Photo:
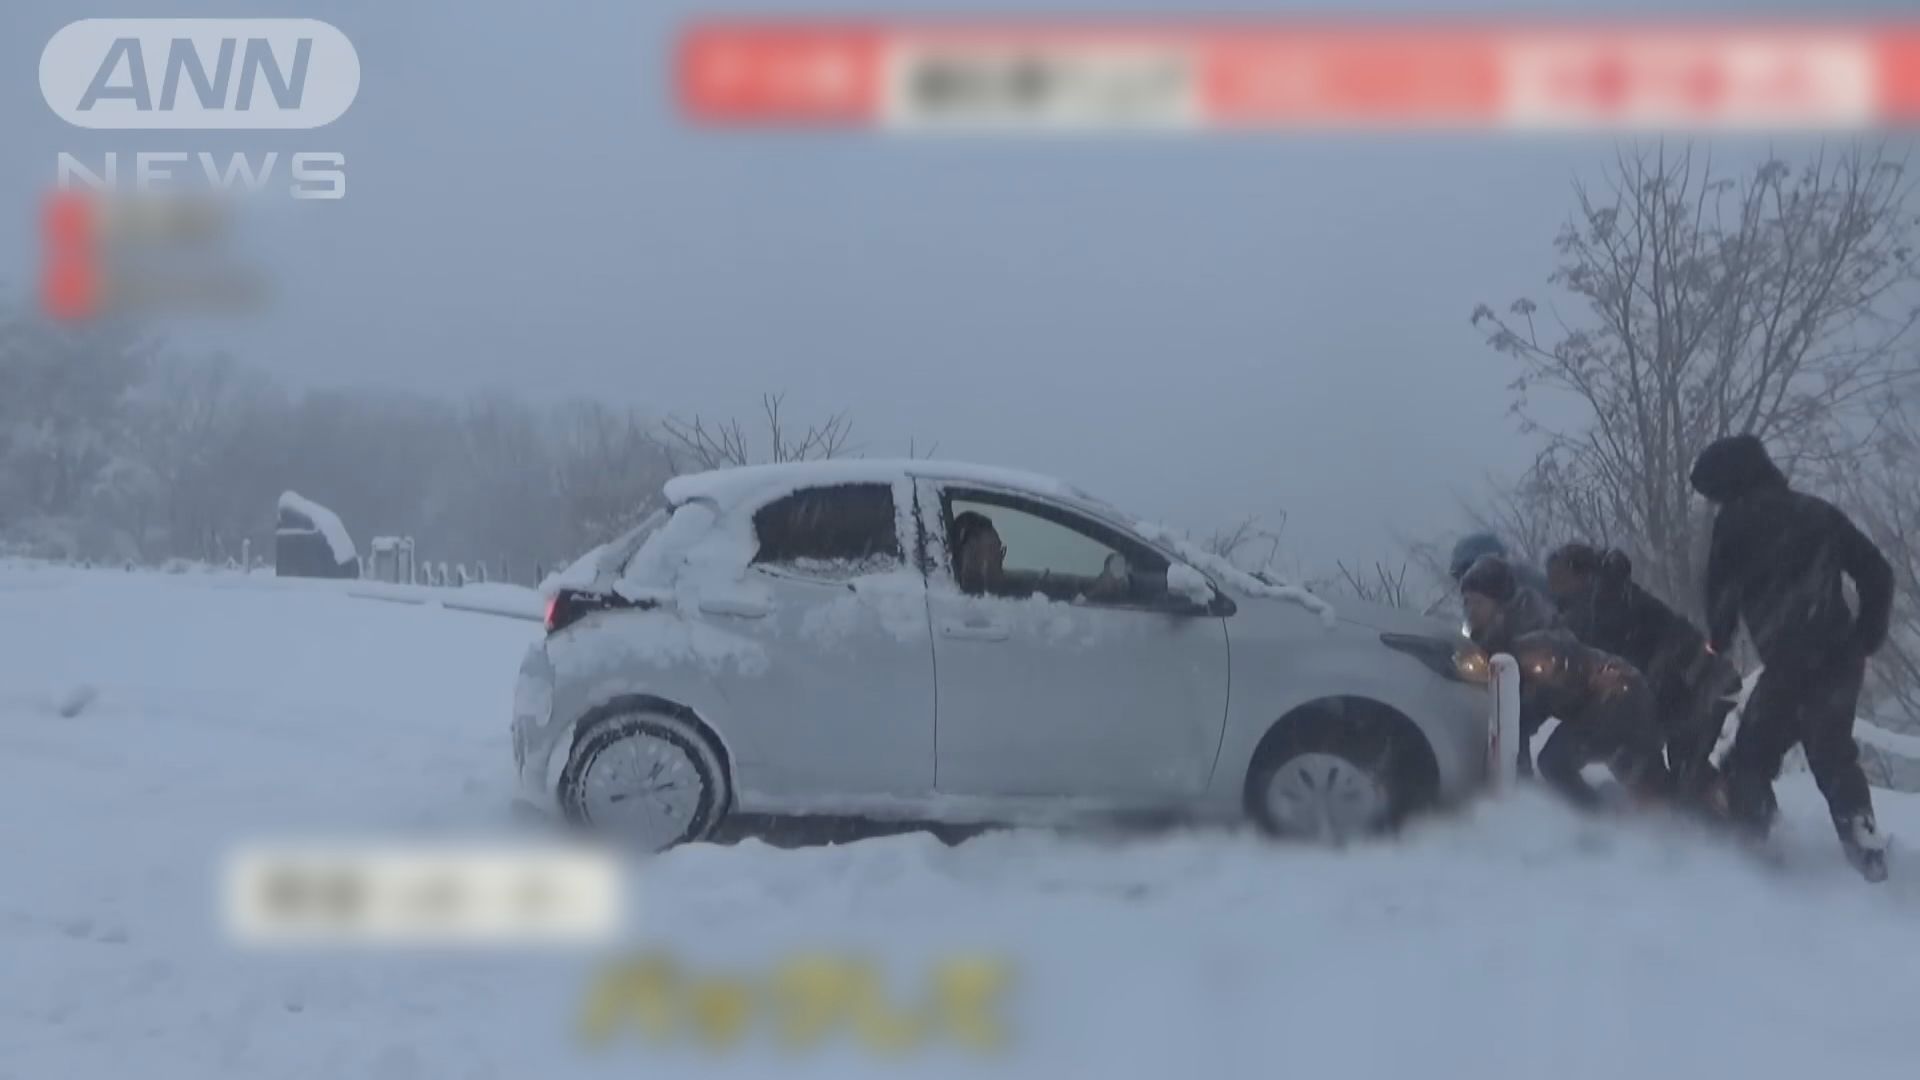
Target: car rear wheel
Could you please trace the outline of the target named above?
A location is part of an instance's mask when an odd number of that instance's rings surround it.
[[[578,739],[558,783],[559,802],[568,821],[642,852],[656,852],[707,837],[717,823],[725,803],[724,780],[702,733],[677,716],[645,713],[609,716],[592,724]]]

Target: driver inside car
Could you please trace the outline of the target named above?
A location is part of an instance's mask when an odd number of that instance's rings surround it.
[[[951,531],[951,546],[956,581],[964,592],[972,594],[989,594],[1003,591],[1005,582],[1004,563],[1007,549],[990,519],[978,512],[967,511],[954,516]]]
[[[1004,565],[1008,550],[991,519],[979,512],[970,510],[954,515],[951,534],[955,581],[964,592],[974,595],[1015,595],[1022,592],[1021,582],[1009,578]],[[1077,586],[1072,599],[1079,601],[1109,602],[1123,600],[1130,594],[1132,586],[1131,572],[1124,555],[1112,552],[1106,558],[1102,573],[1092,579],[1042,572],[1030,590],[1065,599],[1064,586]]]

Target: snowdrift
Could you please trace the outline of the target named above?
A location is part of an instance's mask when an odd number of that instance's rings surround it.
[[[889,1061],[845,1039],[798,1058],[761,1033],[725,1052],[653,1046],[633,1035],[593,1057],[573,1037],[581,1003],[601,955],[366,952],[324,956],[239,953],[217,931],[215,873],[230,842],[276,837],[468,838],[500,834],[512,783],[506,720],[517,658],[541,628],[522,620],[355,597],[339,583],[0,568],[0,843],[10,867],[0,878],[0,1075],[118,1078],[132,1061],[153,1080],[602,1076],[1284,1076],[1525,1078],[1909,1075],[1912,1004],[1919,994],[1920,864],[1899,843],[1920,834],[1920,799],[1877,792],[1895,846],[1892,881],[1869,888],[1842,861],[1817,794],[1803,776],[1782,781],[1784,867],[1774,869],[1672,822],[1582,820],[1529,787],[1346,853],[1277,847],[1248,834],[1211,831],[1124,837],[992,833],[950,849],[921,834],[794,851],[753,842],[679,850],[636,871],[638,946],[667,950],[690,971],[763,975],[791,956],[822,948],[871,957],[904,989],[953,956],[1001,956],[1015,972],[1002,1008],[1011,1047],[989,1063],[934,1049]]]

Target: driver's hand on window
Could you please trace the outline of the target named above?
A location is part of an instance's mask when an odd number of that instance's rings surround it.
[[[1096,578],[1083,594],[1083,599],[1096,600],[1110,600],[1124,597],[1130,591],[1130,572],[1122,556],[1115,555],[1109,557],[1100,576]]]

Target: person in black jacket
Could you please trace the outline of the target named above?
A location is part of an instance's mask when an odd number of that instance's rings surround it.
[[[1764,665],[1724,765],[1729,813],[1756,835],[1765,836],[1777,808],[1772,788],[1785,753],[1799,742],[1829,808],[1842,845],[1852,863],[1871,881],[1885,879],[1884,843],[1875,826],[1870,793],[1852,733],[1867,660],[1887,638],[1893,595],[1893,571],[1881,551],[1843,512],[1822,499],[1792,489],[1757,437],[1739,434],[1718,440],[1702,450],[1691,471],[1691,486],[1719,508],[1712,529],[1706,592],[1710,648],[1724,656],[1742,621]],[[1849,610],[1842,579],[1851,578],[1858,597],[1858,612]]]
[[[1710,758],[1740,690],[1740,672],[1727,660],[1709,650],[1705,636],[1687,620],[1633,580],[1631,558],[1617,549],[1601,552],[1584,543],[1568,543],[1551,554],[1546,564],[1549,588],[1568,629],[1584,643],[1627,660],[1645,675],[1653,692],[1656,712],[1666,744],[1667,761],[1679,792],[1690,798],[1704,798],[1713,790],[1715,778]]]
[[[1597,808],[1604,800],[1581,774],[1588,764],[1605,763],[1624,787],[1639,800],[1660,799],[1671,792],[1651,692],[1643,676],[1627,661],[1582,643],[1563,626],[1527,627],[1509,624],[1505,614],[1519,587],[1510,566],[1496,556],[1479,559],[1460,581],[1470,627],[1492,650],[1513,655],[1519,665],[1521,730],[1529,741],[1550,716],[1559,723],[1538,756],[1538,772],[1550,785],[1582,808]]]

